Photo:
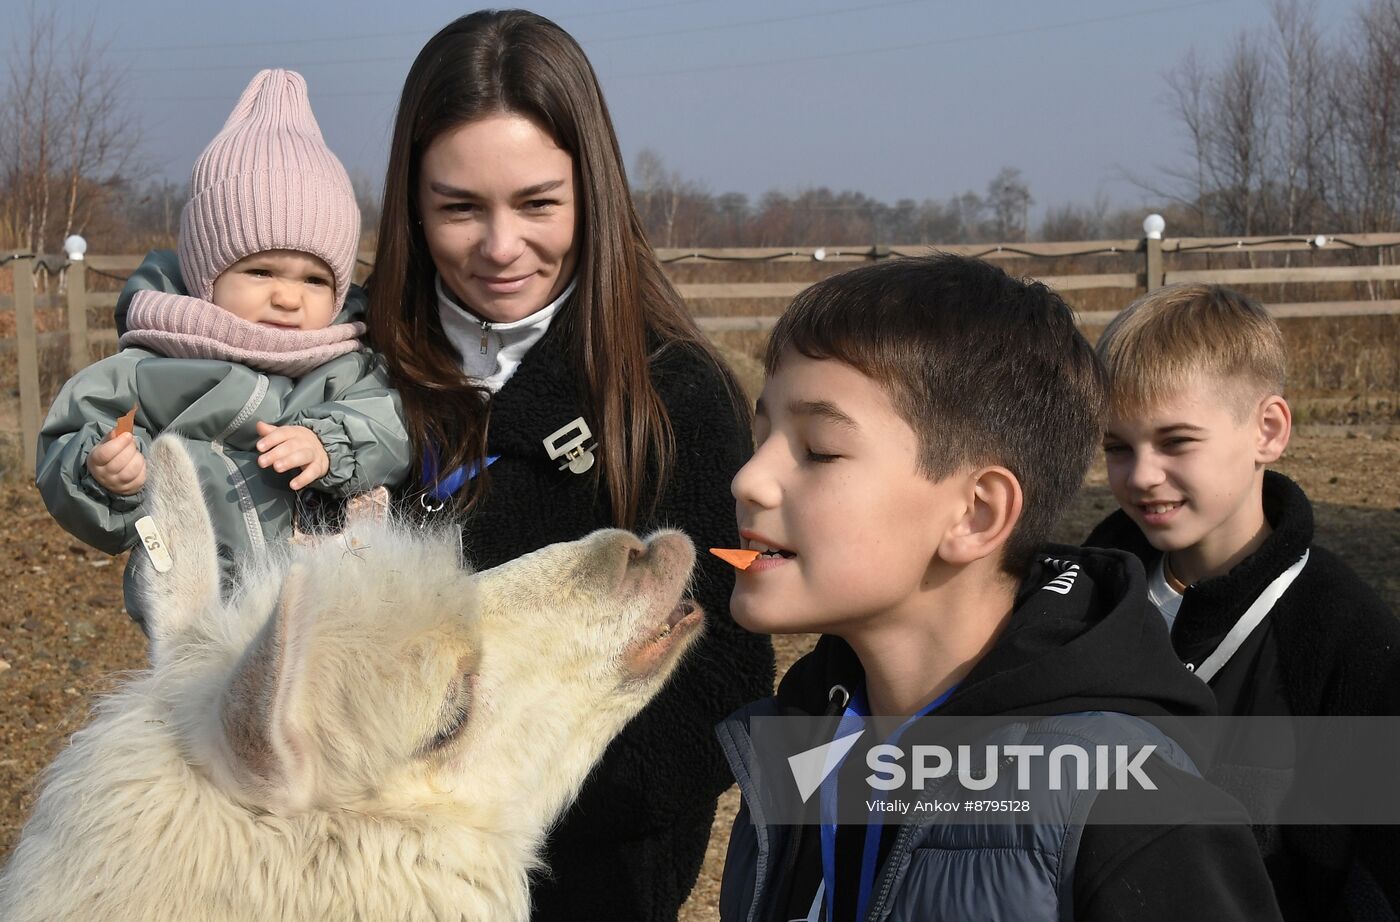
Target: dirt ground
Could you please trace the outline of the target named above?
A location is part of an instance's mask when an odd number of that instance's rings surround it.
[[[120,585],[123,562],[87,548],[52,524],[33,487],[8,479],[0,484],[0,511],[7,525],[0,533],[0,571],[5,578],[0,600],[0,861],[9,853],[33,797],[36,774],[63,745],[67,737],[85,721],[94,696],[118,682],[122,671],[144,666],[144,638],[122,611]],[[1396,609],[1400,609],[1400,573],[1391,563],[1400,556],[1400,441],[1390,430],[1362,431],[1326,426],[1326,434],[1299,432],[1279,468],[1300,482],[1316,504],[1318,540],[1340,554]],[[683,922],[698,922],[716,918],[719,878],[729,827],[737,804],[734,789],[724,796],[701,879],[680,917]],[[1075,541],[1114,507],[1101,468],[1094,471],[1062,528],[1062,540]],[[809,636],[779,638],[779,675],[811,644]]]

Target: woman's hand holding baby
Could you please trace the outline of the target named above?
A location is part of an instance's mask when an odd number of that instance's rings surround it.
[[[302,426],[275,426],[259,421],[256,425],[259,438],[255,448],[260,452],[258,466],[264,468],[271,467],[278,472],[300,467],[301,471],[290,483],[291,490],[300,490],[325,475],[329,469],[329,458],[318,436],[311,430]]]
[[[94,447],[87,457],[87,469],[95,481],[110,493],[121,496],[134,495],[143,488],[146,477],[146,463],[133,433],[114,430],[109,436]]]

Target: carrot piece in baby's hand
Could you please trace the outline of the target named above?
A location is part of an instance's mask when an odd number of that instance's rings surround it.
[[[115,438],[120,435],[133,432],[135,416],[139,405],[135,405],[126,413],[119,417],[114,428],[111,438]]]
[[[709,552],[740,570],[746,570],[760,554],[760,551],[745,549],[709,548]]]

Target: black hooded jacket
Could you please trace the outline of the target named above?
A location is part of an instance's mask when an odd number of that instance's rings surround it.
[[[1042,591],[1061,570],[1041,557],[1023,583],[1012,615],[996,642],[937,711],[939,716],[986,715],[1044,716],[1098,710],[1131,714],[1155,723],[1187,750],[1199,767],[1208,764],[1208,751],[1176,718],[1212,715],[1216,709],[1207,688],[1183,669],[1172,654],[1165,626],[1147,600],[1144,573],[1135,558],[1121,552],[1047,547],[1048,557],[1081,565],[1070,594]],[[1255,844],[1239,804],[1198,776],[1174,768],[1154,755],[1152,777],[1183,819],[1177,826],[1095,825],[1095,817],[1116,809],[1115,799],[1142,793],[1109,791],[1099,794],[1082,837],[1074,878],[1074,917],[1082,920],[1275,919],[1278,912]],[[863,668],[846,642],[828,635],[787,673],[776,696],[782,714],[825,714],[829,689],[837,683],[851,689],[863,684]],[[785,911],[801,905],[820,870],[813,828],[805,826],[786,865],[793,871],[774,896]],[[995,918],[995,907],[988,905],[986,918]]]
[[[1225,575],[1201,581],[1187,588],[1170,635],[1180,661],[1199,662],[1213,651],[1244,611],[1276,577],[1308,550],[1310,558],[1295,581],[1211,683],[1221,715],[1247,716],[1400,715],[1400,623],[1369,587],[1338,557],[1313,543],[1313,512],[1306,494],[1286,476],[1270,471],[1264,475],[1263,506],[1272,531],[1260,548]],[[1371,917],[1363,907],[1387,901],[1391,909],[1374,917],[1393,919],[1400,908],[1400,830],[1390,826],[1294,826],[1257,826],[1256,831],[1286,919],[1317,920]],[[1121,509],[1104,519],[1085,540],[1087,546],[1121,549],[1135,555],[1146,568],[1156,567],[1161,555]],[[1272,767],[1240,764],[1224,752],[1212,774],[1229,790],[1259,776]],[[1367,871],[1358,884],[1353,867],[1357,861]],[[1297,769],[1306,772],[1306,760],[1298,760]]]

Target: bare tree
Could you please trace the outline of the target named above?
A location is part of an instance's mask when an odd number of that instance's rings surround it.
[[[1212,67],[1191,52],[1167,76],[1168,104],[1188,144],[1185,162],[1161,168],[1157,180],[1132,179],[1141,187],[1191,209],[1201,234],[1303,233],[1324,225],[1340,230],[1391,230],[1400,224],[1400,0],[1367,0],[1334,43],[1325,42],[1311,6],[1300,0],[1271,0],[1271,27],[1259,34],[1244,32],[1236,36],[1226,55]]]
[[[1024,180],[1020,170],[1012,167],[1004,167],[989,183],[987,188],[986,203],[992,214],[996,239],[1008,241],[1023,241],[1027,238],[1029,205],[1033,202],[1028,186]]]
[[[142,173],[138,160],[141,132],[125,106],[127,71],[111,63],[109,43],[97,40],[94,22],[79,27],[62,21],[57,12],[31,4],[28,10],[29,28],[14,34],[4,87],[0,91],[0,231],[10,238],[9,244],[37,252],[56,244],[70,233],[83,231],[101,208],[111,203],[114,194]]]
[[[1049,208],[1042,221],[1038,235],[1041,240],[1054,241],[1066,241],[1103,239],[1113,235],[1122,223],[1122,213],[1113,211],[1108,198],[1100,190],[1088,204],[1068,203]],[[1140,223],[1139,211],[1134,210],[1128,213],[1130,225]],[[1136,227],[1132,227],[1126,236],[1136,233]]]
[[[1361,13],[1334,65],[1336,74],[1330,98],[1338,121],[1337,161],[1332,168],[1340,187],[1336,193],[1346,215],[1363,228],[1392,229],[1397,225],[1397,200],[1400,196],[1400,3],[1395,0],[1373,0]]]
[[[1218,162],[1219,117],[1216,108],[1218,77],[1192,47],[1177,64],[1163,75],[1164,90],[1161,102],[1181,128],[1184,139],[1182,155],[1154,168],[1154,173],[1144,174],[1120,167],[1120,176],[1176,212],[1172,225],[1176,233],[1206,235],[1217,234],[1219,221],[1215,209],[1215,193],[1219,185]]]
[[[1296,234],[1318,218],[1320,207],[1326,196],[1323,161],[1329,128],[1325,55],[1312,6],[1297,0],[1272,0],[1273,45],[1271,59],[1274,86],[1280,89],[1278,127],[1281,137],[1274,151],[1279,160],[1270,170],[1282,180],[1281,230]]]
[[[1214,229],[1206,207],[1208,184],[1208,166],[1210,155],[1211,119],[1206,100],[1209,77],[1195,50],[1191,48],[1181,63],[1165,77],[1170,107],[1186,133],[1189,159],[1187,167],[1166,167],[1163,171],[1169,179],[1168,187],[1155,186],[1134,180],[1156,195],[1188,205],[1197,213],[1197,233],[1209,233]],[[1184,193],[1167,191],[1172,184],[1186,189]]]
[[[653,243],[659,246],[672,247],[676,245],[676,222],[686,184],[677,171],[669,170],[658,152],[650,148],[644,148],[638,154],[634,165],[632,181],[633,195],[644,224],[653,235]]]
[[[1249,235],[1259,230],[1259,219],[1264,206],[1265,172],[1271,138],[1270,83],[1267,57],[1256,39],[1246,33],[1237,36],[1221,71],[1208,87],[1208,111],[1212,122],[1207,133],[1207,172],[1212,182],[1216,209],[1226,232]]]
[[[1320,153],[1323,143],[1320,117],[1322,86],[1317,81],[1322,65],[1316,27],[1295,0],[1274,0],[1274,30],[1267,39],[1245,31],[1236,36],[1223,60],[1215,68],[1208,65],[1192,50],[1165,77],[1168,107],[1180,125],[1187,145],[1184,161],[1159,168],[1161,180],[1146,181],[1130,176],[1140,187],[1190,210],[1194,226],[1181,229],[1203,234],[1252,234],[1284,224],[1297,224],[1321,178]]]

